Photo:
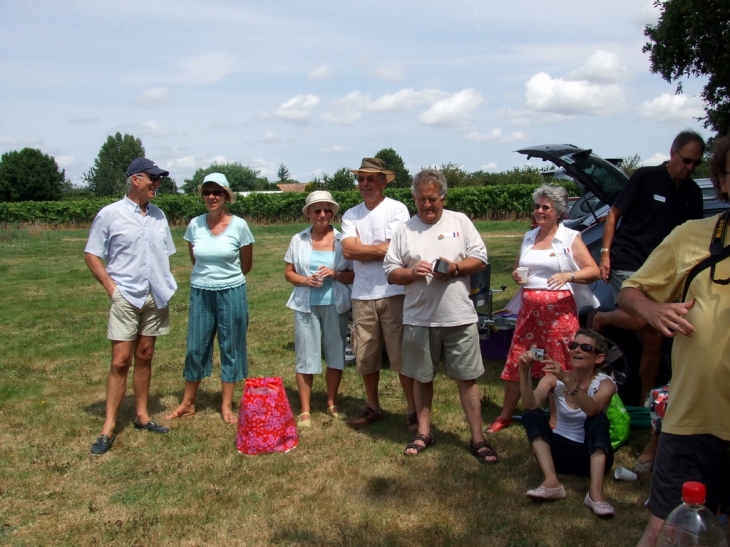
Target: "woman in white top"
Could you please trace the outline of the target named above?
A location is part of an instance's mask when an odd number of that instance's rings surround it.
[[[608,516],[614,513],[613,507],[605,501],[602,490],[604,473],[613,465],[613,452],[609,434],[610,424],[605,412],[616,390],[616,385],[611,377],[596,371],[597,366],[604,361],[608,348],[605,338],[591,329],[581,329],[576,332],[574,341],[569,344],[571,370],[565,371],[558,361],[546,357],[543,363],[544,376],[533,391],[530,374],[533,358],[531,350],[519,356],[520,389],[525,409],[523,421],[530,444],[545,478],[540,486],[526,493],[527,497],[539,500],[560,499],[566,496],[565,489],[558,480],[557,473],[590,476],[591,486],[583,501],[598,516]],[[541,407],[551,393],[555,396],[557,423],[554,431]]]
[[[321,372],[322,352],[326,360],[327,408],[328,414],[338,419],[345,419],[346,415],[336,406],[336,399],[345,364],[345,341],[349,311],[351,307],[350,290],[347,286],[355,280],[351,262],[343,257],[341,242],[342,234],[329,223],[339,211],[339,206],[328,191],[314,191],[307,196],[302,212],[310,219],[312,226],[294,236],[285,255],[285,279],[295,286],[286,306],[294,310],[295,330],[296,378],[301,404],[301,411],[298,421],[298,427],[311,427],[310,408],[313,375]]]
[[[533,346],[544,350],[560,362],[565,364],[569,363],[570,355],[567,345],[571,342],[573,333],[579,328],[578,313],[583,306],[597,307],[599,303],[586,285],[598,280],[600,272],[578,232],[567,228],[561,222],[567,208],[567,191],[560,186],[544,185],[535,190],[533,194],[536,228],[526,233],[511,276],[521,287],[517,294],[507,307],[518,315],[512,342],[501,378],[505,381],[505,391],[502,411],[494,423],[487,429],[487,433],[495,433],[511,424],[513,412],[520,398],[518,363],[518,357]],[[541,363],[533,361],[532,378],[539,379],[544,375]],[[528,277],[524,281],[518,274],[517,267],[528,267]]]

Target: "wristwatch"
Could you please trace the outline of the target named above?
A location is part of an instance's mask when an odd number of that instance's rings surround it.
[[[606,252],[610,252],[610,248],[601,248],[600,251],[602,253]]]
[[[455,270],[453,276],[454,277],[455,277],[459,276],[460,272],[459,266],[458,263],[454,262]]]

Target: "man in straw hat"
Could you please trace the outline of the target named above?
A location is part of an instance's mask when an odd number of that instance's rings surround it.
[[[383,345],[387,352],[391,370],[397,373],[407,401],[407,426],[417,429],[417,421],[413,396],[413,379],[401,374],[404,288],[400,286],[388,284],[383,268],[383,261],[391,239],[397,227],[410,218],[409,212],[404,204],[386,197],[383,193],[384,187],[395,179],[395,172],[386,169],[383,161],[377,158],[364,158],[359,169],[350,170],[356,177],[359,192],[364,202],[345,212],[342,219],[343,245],[344,257],[354,261],[355,277],[352,294],[352,310],[354,325],[353,342],[356,359],[356,371],[362,376],[367,398],[367,408],[361,417],[350,422],[351,427],[358,429],[364,428],[382,419],[384,414],[380,405],[378,389],[382,359]]]

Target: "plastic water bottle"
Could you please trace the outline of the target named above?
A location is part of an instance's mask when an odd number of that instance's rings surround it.
[[[704,484],[697,482],[684,482],[682,490],[682,497],[683,503],[670,513],[663,524],[656,547],[729,547],[723,530],[715,516],[704,506],[706,491]]]

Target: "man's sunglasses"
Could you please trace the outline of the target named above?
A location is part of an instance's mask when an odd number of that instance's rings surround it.
[[[702,163],[702,160],[694,160],[690,158],[687,158],[683,156],[677,151],[675,149],[675,152],[681,159],[684,165],[688,165],[692,164],[695,168],[699,167]]]
[[[580,347],[581,350],[585,352],[591,352],[598,353],[595,348],[595,347],[591,345],[586,343],[582,343],[580,344],[574,341],[568,344],[568,348],[571,350],[574,350]]]
[[[222,196],[224,192],[221,190],[203,190],[202,194],[205,198],[211,195],[218,197]]]
[[[358,183],[368,182],[369,183],[373,183],[377,181],[379,177],[372,175],[368,175],[370,176],[357,176],[356,179]]]
[[[154,175],[144,172],[138,173],[138,176],[143,175],[147,177],[152,183],[157,182],[161,179],[161,175]]]

